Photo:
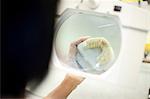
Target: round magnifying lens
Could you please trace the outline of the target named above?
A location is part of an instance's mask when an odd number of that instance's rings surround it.
[[[55,55],[57,58],[60,64],[56,66],[63,68],[67,70],[72,70],[88,74],[97,75],[101,74],[105,72],[112,67],[116,60],[120,52],[121,42],[121,34],[120,25],[118,17],[106,14],[89,12],[77,10],[69,9],[62,14],[57,23],[56,26],[55,44],[54,45],[56,54]]]

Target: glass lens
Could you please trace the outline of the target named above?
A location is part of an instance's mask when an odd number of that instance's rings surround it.
[[[65,67],[67,68],[71,68],[88,73],[96,74],[100,74],[104,72],[110,68],[113,65],[117,58],[120,52],[121,40],[121,34],[120,25],[116,17],[110,15],[102,14],[98,15],[83,13],[76,13],[66,18],[65,15],[60,19],[60,23],[58,22],[57,32],[55,38],[55,46],[56,54],[59,60],[62,64],[66,64]]]

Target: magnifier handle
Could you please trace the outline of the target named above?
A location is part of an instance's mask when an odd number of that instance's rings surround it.
[[[61,83],[61,84],[56,87],[53,91],[49,93],[50,94],[43,99],[67,99],[68,96],[81,82],[86,78],[78,76],[71,74],[67,74],[64,79]]]

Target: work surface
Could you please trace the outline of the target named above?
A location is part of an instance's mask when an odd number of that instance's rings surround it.
[[[148,90],[150,87],[150,68],[147,67],[150,65],[150,64],[142,64],[141,66],[141,70],[139,74],[139,78],[137,81],[136,86],[132,88],[130,87],[125,87],[108,82],[100,79],[94,79],[88,78],[83,81],[69,96],[68,99],[83,99],[84,96],[84,99],[147,99],[148,94]],[[60,69],[56,67],[53,67],[47,77],[42,83],[36,90],[32,92],[34,95],[35,96],[40,96],[42,97],[46,95],[56,87],[63,79],[66,73]],[[28,98],[33,99],[33,95],[31,98],[31,96]],[[146,68],[146,72],[144,69],[142,68]],[[148,70],[149,68],[149,72]]]

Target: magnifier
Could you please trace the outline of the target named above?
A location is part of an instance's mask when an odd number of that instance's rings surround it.
[[[117,59],[120,52],[121,44],[121,31],[119,18],[116,16],[111,15],[107,14],[91,12],[88,12],[80,10],[67,9],[60,17],[57,22],[56,25],[56,30],[54,42],[54,64],[60,68],[64,68],[63,69],[68,71],[69,72],[73,72],[84,75],[99,75],[105,72],[111,68]],[[72,54],[73,52],[73,55],[69,55]]]

